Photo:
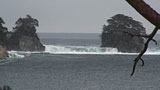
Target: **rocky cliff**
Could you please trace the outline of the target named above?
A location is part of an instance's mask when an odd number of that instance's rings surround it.
[[[131,53],[136,53],[140,52],[144,45],[144,39],[141,37],[132,36],[134,35],[146,35],[146,31],[141,22],[135,21],[132,17],[126,16],[122,14],[116,14],[118,15],[114,15],[114,16],[107,20],[108,25],[103,25],[103,30],[101,36],[101,42],[102,40],[101,46],[104,47],[111,47],[116,48],[119,50],[117,51]],[[132,33],[133,35],[131,35]]]
[[[6,41],[7,28],[2,25],[5,24],[5,23],[1,17],[0,18],[0,58],[4,58],[8,57],[8,54],[5,47],[6,47],[6,43],[7,39]]]
[[[2,24],[6,24],[5,23],[1,17],[0,18],[0,58],[4,58],[8,57],[7,49],[8,50],[25,51],[44,51],[45,49],[45,48],[41,43],[39,38],[36,32],[36,27],[38,27],[39,26],[38,21],[38,20],[33,18],[29,15],[25,15],[27,16],[24,18],[20,18],[16,21],[15,25],[17,26],[13,27],[13,31],[12,32],[8,32],[7,28],[2,26],[4,25]]]
[[[17,25],[13,28],[13,33],[10,33],[10,35],[8,35],[7,45],[7,49],[9,50],[28,51],[44,51],[45,49],[45,48],[41,43],[39,38],[36,32],[36,27],[38,27],[39,26],[38,21],[38,20],[33,18],[29,15],[25,15],[27,16],[24,18],[19,18],[16,22],[15,24]]]
[[[39,38],[36,33],[30,33],[28,36],[26,33],[22,33],[20,30],[20,32],[16,32],[12,34],[10,38],[8,39],[7,48],[9,50],[24,51],[44,51],[45,49],[45,48],[41,43]]]
[[[8,54],[6,48],[4,46],[0,45],[0,59],[7,58],[8,56]]]
[[[119,52],[135,53],[136,53],[140,52],[143,47],[144,43],[144,42],[143,38],[139,37],[133,37],[131,36],[127,33],[125,33],[126,31],[136,35],[137,34],[139,33],[134,30],[130,30],[122,29],[120,30],[119,30],[108,33],[103,32],[102,35],[102,45],[100,46],[105,47],[110,47],[117,48]]]

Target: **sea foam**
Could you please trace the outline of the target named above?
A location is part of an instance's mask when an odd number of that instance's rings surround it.
[[[106,48],[98,46],[77,46],[61,45],[45,45],[46,49],[45,50],[46,53],[55,54],[103,54],[110,55],[115,54],[130,55],[136,55],[139,53],[127,53],[117,52],[119,51],[115,48],[108,48],[110,47]],[[156,49],[152,49],[154,48],[150,49],[150,47],[145,54],[146,55],[160,55],[160,50]]]
[[[24,53],[20,53],[17,51],[8,51],[9,58],[24,58],[26,56],[22,54]]]
[[[26,51],[28,52],[20,51],[8,51],[9,57],[10,58],[23,58],[27,56],[31,56],[29,55],[37,53],[43,54],[45,53],[54,54],[92,54],[107,55],[138,55],[138,53],[127,53],[117,52],[119,51],[115,48],[106,48],[98,46],[79,46],[63,45],[44,45],[45,47],[45,51],[41,52],[32,52]],[[160,55],[160,49],[154,48],[150,48],[146,51],[145,55]]]

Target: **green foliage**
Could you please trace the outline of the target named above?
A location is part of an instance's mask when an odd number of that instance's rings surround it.
[[[29,32],[34,32],[35,34],[36,30],[36,26],[37,28],[39,26],[38,22],[39,23],[37,19],[32,18],[30,15],[26,15],[26,17],[24,18],[20,18],[15,22],[16,26],[14,29],[13,27],[14,31],[21,30],[21,32],[29,33],[27,32],[31,33]]]
[[[0,90],[13,90],[8,86],[2,86],[4,87],[0,87]]]
[[[38,24],[38,20],[37,19],[33,19],[30,15],[26,15],[26,18],[19,18],[16,22],[15,24],[18,26],[30,26],[28,27],[40,26]]]
[[[0,18],[0,27],[2,27],[2,24],[6,24],[5,23],[1,17]]]
[[[0,44],[4,44],[4,43],[6,40],[6,36],[7,32],[8,32],[6,27],[3,27],[3,23],[4,25],[5,23],[1,17],[0,18]]]
[[[101,36],[101,41],[102,45],[100,46],[105,47],[111,47],[116,48],[119,50],[117,51],[124,52],[136,53],[140,52],[143,47],[144,43],[144,39],[141,37],[133,37],[129,34],[127,34],[129,33],[133,34],[138,35],[142,34],[144,35],[146,34],[146,30],[145,29],[140,22],[133,20],[133,18],[126,16],[122,14],[118,14],[114,16],[107,20],[108,24],[107,26],[105,25],[103,25],[103,30]],[[128,33],[124,33],[127,32],[128,32]]]
[[[7,49],[10,50],[26,51],[40,51],[44,50],[45,47],[41,44],[37,34],[36,31],[36,27],[38,27],[39,26],[38,21],[38,20],[33,18],[29,15],[25,15],[27,16],[24,18],[20,18],[15,22],[16,26],[13,29],[13,34],[12,32],[8,40],[7,45]]]
[[[6,24],[5,23],[1,17],[0,18],[0,32],[7,32],[7,28],[2,26],[4,25],[2,24]]]
[[[146,34],[146,30],[145,29],[142,25],[142,23],[134,20],[133,19],[132,17],[126,16],[122,14],[118,14],[114,16],[107,20],[108,24],[108,26],[104,25],[103,27],[103,31],[109,32],[114,30],[123,29],[130,29],[135,30],[140,34]]]

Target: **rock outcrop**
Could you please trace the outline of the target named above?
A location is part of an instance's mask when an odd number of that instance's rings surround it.
[[[5,23],[1,17],[0,18],[0,59],[3,58],[9,57],[8,56],[7,50],[24,51],[44,51],[45,49],[45,48],[41,43],[39,38],[36,32],[36,27],[38,27],[39,26],[38,21],[38,20],[33,18],[29,15],[26,15],[26,18],[20,18],[15,22],[16,26],[14,27],[12,32],[8,32],[7,28],[2,26],[4,25],[2,24],[6,24]]]
[[[41,43],[39,38],[36,33],[33,33],[29,35],[25,34],[21,32],[15,32],[17,33],[13,33],[13,35],[9,38],[7,46],[8,51],[9,50],[24,51],[44,51],[45,49],[45,48]]]
[[[8,54],[6,48],[1,45],[0,46],[0,59],[7,58],[8,56]]]
[[[45,48],[41,43],[39,38],[36,32],[36,27],[38,27],[39,26],[38,21],[38,20],[33,18],[29,15],[25,15],[27,16],[24,18],[20,18],[16,21],[16,25],[13,29],[13,33],[8,34],[8,38],[7,47],[8,50],[25,51],[44,51],[45,49]]]
[[[22,36],[19,40],[19,44],[20,50],[25,51],[44,51],[44,47],[40,42],[38,38],[39,37],[32,37],[26,36]]]
[[[108,33],[103,32],[102,35],[102,45],[100,46],[105,47],[110,47],[117,48],[119,52],[133,53],[137,53],[141,51],[144,45],[144,41],[143,38],[139,37],[133,37],[127,33],[124,32],[128,32],[133,34],[136,35],[139,33],[134,30],[120,29],[122,30],[119,30]]]
[[[116,15],[115,15],[109,19],[107,20],[108,24],[107,26],[105,25],[103,26],[103,30],[101,36],[102,43],[101,46],[104,47],[110,47],[117,48],[119,52],[132,53],[137,53],[141,51],[144,46],[144,39],[142,37],[132,36],[135,35],[146,35],[146,31],[141,22],[135,21],[132,17],[126,16],[122,14],[118,14]]]
[[[8,57],[8,54],[5,47],[6,47],[6,43],[7,39],[6,41],[7,28],[2,25],[5,24],[5,23],[1,17],[0,18],[0,58],[4,58]]]

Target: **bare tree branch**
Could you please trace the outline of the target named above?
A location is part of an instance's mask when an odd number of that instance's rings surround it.
[[[160,27],[160,14],[158,13],[147,4],[142,0],[125,0],[138,12],[146,19],[153,24],[153,25],[158,26]]]
[[[126,31],[123,31],[123,32],[128,34],[132,37],[137,36],[138,37],[142,37],[146,38],[146,39],[150,37],[150,35],[145,35],[137,34],[133,34]],[[151,40],[155,43],[156,46],[158,44],[156,40],[154,39]]]
[[[141,57],[140,60],[142,61],[142,65],[139,65],[143,67],[144,65],[144,61]]]
[[[151,40],[155,43],[156,46],[158,44],[156,40],[154,39]]]
[[[155,27],[155,28],[151,34],[150,35],[150,36],[144,45],[144,48],[143,49],[135,59],[134,62],[133,68],[131,74],[132,77],[135,71],[136,66],[139,60],[143,61],[141,58],[146,51],[148,47],[149,42],[152,40],[153,40],[153,38],[157,32],[159,28],[157,27]]]
[[[123,31],[123,32],[128,34],[132,36],[132,37],[136,36],[139,37],[143,37],[147,39],[146,43],[144,44],[144,48],[143,49],[135,59],[134,62],[133,70],[132,71],[131,76],[134,74],[136,66],[139,60],[143,61],[142,62],[142,65],[139,66],[144,66],[144,60],[141,58],[146,51],[148,47],[149,42],[152,41],[157,45],[157,41],[154,39],[153,38],[157,32],[159,28],[157,27],[155,27],[155,28],[151,34],[149,35],[133,34],[126,31]]]
[[[151,35],[146,35],[136,34],[130,33],[126,31],[123,31],[123,32],[128,34],[132,37],[136,36],[139,37],[149,38],[150,36]]]
[[[142,0],[125,0],[138,12],[146,19],[151,23],[154,25],[155,25],[155,27],[151,34],[148,36],[137,35],[133,35],[131,36],[136,36],[143,37],[147,38],[147,40],[145,44],[144,43],[144,47],[143,49],[136,58],[135,58],[133,67],[131,75],[132,77],[135,71],[136,66],[139,60],[143,61],[142,62],[142,65],[144,65],[144,62],[142,58],[141,58],[146,51],[148,47],[149,42],[152,41],[157,45],[157,41],[153,39],[153,38],[157,32],[158,30],[159,28],[160,30],[160,14],[158,13],[147,4]]]

